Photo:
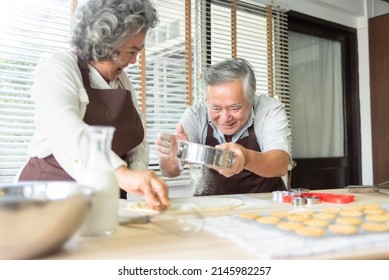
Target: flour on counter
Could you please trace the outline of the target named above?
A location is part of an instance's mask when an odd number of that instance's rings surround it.
[[[167,209],[164,213],[178,213],[182,211],[182,206],[193,204],[195,205],[197,210],[201,212],[228,211],[238,207],[242,206],[246,203],[238,198],[226,197],[219,197],[197,196],[199,197],[177,198],[172,198],[171,200],[172,206]],[[150,209],[150,208],[145,201],[134,201],[120,200],[120,210],[123,212],[129,211],[147,215],[160,214],[158,211]]]

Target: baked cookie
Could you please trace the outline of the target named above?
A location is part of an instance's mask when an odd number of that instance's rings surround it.
[[[344,211],[362,211],[364,208],[364,206],[358,205],[359,206],[355,205],[347,205],[349,206],[345,206],[341,209]]]
[[[308,217],[313,215],[314,214],[316,213],[313,211],[297,211],[292,213],[295,215]]]
[[[324,235],[325,231],[321,228],[317,227],[304,227],[306,226],[298,228],[295,231],[295,233],[302,236],[311,237],[318,237]]]
[[[362,212],[358,210],[347,210],[339,212],[339,215],[345,217],[359,217],[363,216],[363,212]]]
[[[336,214],[340,212],[342,210],[339,208],[323,208],[322,211],[324,213],[329,213]]]
[[[382,215],[386,213],[386,211],[380,208],[370,208],[369,209],[365,209],[362,211],[366,214],[371,215]]]
[[[262,216],[260,217],[255,219],[258,223],[265,224],[277,224],[282,220],[278,217],[270,216]]]
[[[380,209],[381,207],[381,205],[377,204],[365,204],[367,205],[363,205],[363,209]]]
[[[389,221],[389,216],[385,214],[386,215],[366,215],[365,217],[366,221],[373,222],[382,222]]]
[[[320,219],[313,219],[305,221],[304,220],[304,224],[308,226],[319,227],[324,228],[328,226],[330,222],[328,220]]]
[[[292,214],[288,212],[274,212],[270,215],[277,217],[284,218]]]
[[[357,233],[358,231],[358,230],[356,226],[341,224],[334,224],[329,226],[328,225],[328,230],[333,233],[345,235],[352,235]]]
[[[320,212],[315,214],[314,213],[313,218],[316,219],[331,220],[335,218],[336,216],[335,214],[331,213],[324,213]]]
[[[283,230],[292,231],[303,226],[302,224],[298,222],[284,221],[285,222],[281,222],[276,225],[277,227],[278,228]]]
[[[361,225],[361,228],[367,231],[374,232],[384,232],[389,231],[389,225],[384,223],[378,223],[366,222]]]
[[[240,218],[245,219],[255,219],[260,217],[260,215],[256,213],[252,213],[249,212],[245,213],[241,213],[237,216]]]
[[[300,222],[301,222],[311,219],[311,218],[310,214],[309,216],[300,215],[292,214],[287,217],[286,217],[289,221]]]
[[[336,222],[340,224],[347,225],[351,225],[356,226],[361,224],[362,222],[363,221],[359,218],[355,217],[340,217],[336,219]]]

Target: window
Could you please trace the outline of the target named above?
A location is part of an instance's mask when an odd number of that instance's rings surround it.
[[[33,1],[13,0],[11,1],[2,1],[0,13],[0,113],[0,183],[12,182],[13,178],[22,164],[26,161],[26,150],[34,131],[34,106],[29,94],[34,78],[33,72],[39,61],[44,55],[68,48],[70,23],[71,0],[51,0]]]
[[[287,37],[286,17],[278,7],[267,7],[253,0],[154,0],[160,19],[158,27],[149,32],[145,50],[141,52],[137,63],[128,67],[127,72],[139,96],[139,102],[146,117],[146,135],[151,148],[150,167],[158,172],[158,162],[154,144],[159,132],[174,133],[175,125],[188,105],[201,100],[202,94],[200,85],[201,73],[210,64],[231,57],[244,57],[253,65],[256,70],[258,94],[266,94],[279,98],[288,105]],[[68,48],[72,3],[76,0],[44,0],[40,1],[14,0],[2,2],[1,16],[0,75],[1,92],[0,99],[0,157],[0,182],[11,182],[20,167],[26,160],[26,149],[34,131],[33,114],[34,106],[28,95],[33,83],[33,72],[41,57],[53,52]],[[187,177],[182,176],[171,181],[179,182]]]

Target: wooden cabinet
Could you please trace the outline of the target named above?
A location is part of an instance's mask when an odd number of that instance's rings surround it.
[[[389,179],[389,14],[385,14],[369,19],[369,45],[370,73],[371,105],[372,139],[373,169],[374,183],[380,183]]]

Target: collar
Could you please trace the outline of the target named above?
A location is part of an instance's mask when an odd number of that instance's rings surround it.
[[[88,63],[88,67],[90,71],[89,78],[90,76],[91,87],[101,89],[117,89],[119,86],[118,78],[117,77],[114,81],[110,81],[108,84],[107,82],[95,68]]]
[[[232,138],[232,142],[236,142],[243,137],[247,135],[248,128],[253,124],[255,116],[253,106],[247,121],[244,126],[235,133]],[[226,142],[224,135],[212,122],[209,117],[208,112],[207,113],[207,122],[213,129],[213,135],[221,144]]]

